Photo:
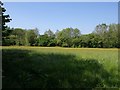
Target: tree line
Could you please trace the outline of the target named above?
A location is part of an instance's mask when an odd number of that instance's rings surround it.
[[[39,34],[39,30],[37,28],[33,29],[25,30],[27,29],[17,28],[12,28],[8,27],[5,29],[10,31],[8,36],[3,37],[4,39],[3,45],[6,46],[14,45],[23,46],[41,46],[46,47],[44,46],[51,47],[55,46],[64,47],[73,47],[78,48],[82,47],[93,48],[116,48],[120,47],[118,37],[119,39],[118,30],[118,24],[112,24],[108,25],[104,24],[100,24],[96,26],[94,31],[92,33],[88,34],[81,34],[80,30],[76,28],[66,28],[62,30],[57,30],[55,33],[51,30],[50,29],[44,32],[44,34],[42,35]]]

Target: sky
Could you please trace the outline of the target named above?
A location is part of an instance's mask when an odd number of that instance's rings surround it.
[[[37,28],[39,29],[39,33],[42,34],[47,30],[50,29],[54,32],[57,30],[61,30],[64,28],[72,27],[73,28],[78,28],[81,32],[82,34],[86,34],[90,33],[94,30],[96,25],[104,23],[108,24],[117,23],[118,23],[118,3],[116,2],[5,2],[4,5],[7,11],[6,10],[6,14],[9,14],[12,19],[12,20],[8,25],[8,26],[16,28],[20,28],[29,29]]]
[[[119,2],[119,0],[0,0],[3,2]]]

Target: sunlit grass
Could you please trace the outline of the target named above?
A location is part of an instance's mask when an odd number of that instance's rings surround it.
[[[30,83],[26,82],[29,88],[31,84],[34,84],[33,87],[36,86],[45,87],[43,86],[50,87],[64,87],[62,88],[69,87],[114,87],[118,86],[118,49],[114,48],[115,49],[107,48],[71,48],[51,47],[33,47],[23,46],[19,47],[15,46],[16,47],[2,47],[3,51],[4,59],[2,60],[6,60],[5,62],[3,61],[3,67],[5,64],[6,68],[10,64],[10,66],[13,65],[14,68],[18,68],[21,72],[21,68],[23,68],[24,71],[24,66],[26,69],[24,73],[26,75],[28,75],[22,82],[28,78],[31,80],[33,80],[34,81]],[[32,70],[39,74],[39,72],[43,75],[36,79],[44,80],[43,81],[43,84],[42,82],[38,83],[39,81],[40,80],[35,81],[29,77],[30,76],[26,73],[27,68],[28,69]],[[17,87],[28,87],[21,84],[20,86],[18,85]],[[14,62],[15,60],[14,64],[12,61],[11,65],[10,63],[12,59]],[[20,66],[19,69],[16,65]],[[42,70],[43,71],[38,71],[40,70],[38,69]],[[23,78],[24,74],[23,76],[20,76]],[[8,70],[9,72],[9,67]],[[8,78],[9,79],[12,77]],[[90,85],[85,85],[88,84]]]

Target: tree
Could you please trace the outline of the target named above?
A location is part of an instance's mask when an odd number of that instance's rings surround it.
[[[98,43],[103,45],[100,47],[105,47],[103,48],[108,47],[108,44],[107,41],[108,43],[107,38],[108,28],[109,26],[105,24],[99,24],[99,26],[98,24],[93,32],[93,34],[99,35],[98,36],[100,40],[100,43]]]
[[[10,22],[12,19],[11,20],[9,15],[6,15],[4,14],[6,10],[3,6],[3,4],[0,0],[0,13],[1,11],[0,16],[2,20],[1,19],[2,22],[1,27],[0,25],[2,32],[2,39],[3,45],[5,45],[5,41],[6,37],[10,34],[11,30],[10,31],[6,25],[6,23]]]
[[[118,37],[119,39],[118,32],[118,25],[116,24],[111,24],[110,23],[109,28],[107,35],[107,42],[110,48],[111,47],[118,47]]]
[[[45,34],[49,36],[47,37],[54,37],[54,33],[49,29],[49,30],[44,33]]]
[[[37,40],[38,46],[48,46],[49,40],[48,35],[46,34],[44,35],[39,35],[39,39],[38,37]]]
[[[27,31],[27,35],[28,41],[29,42],[31,46],[33,46],[37,44],[36,41],[39,35],[38,30],[39,29],[31,29]]]
[[[76,28],[73,30],[73,35],[74,33],[73,37],[75,37],[75,38],[80,36],[81,34],[80,30]]]
[[[72,47],[80,47],[80,38],[73,38],[72,41]]]
[[[13,38],[14,35],[15,46],[16,45],[26,45],[26,42],[25,37],[26,31],[23,29],[19,28],[15,28],[15,30],[14,28],[11,34]]]

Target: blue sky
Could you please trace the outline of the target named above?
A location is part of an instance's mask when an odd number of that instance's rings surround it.
[[[38,28],[41,35],[42,34],[47,30],[50,29],[55,32],[57,30],[61,30],[64,28],[71,27],[80,29],[81,33],[84,34],[91,33],[94,29],[96,25],[104,23],[109,24],[118,22],[118,3],[116,2],[77,2],[75,3],[71,2],[30,2],[32,3],[28,2],[7,2],[3,4],[6,9],[6,14],[8,14],[11,16],[12,20],[8,25],[11,27],[23,28],[27,29],[36,28]]]

